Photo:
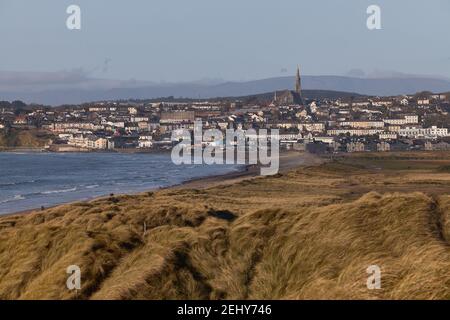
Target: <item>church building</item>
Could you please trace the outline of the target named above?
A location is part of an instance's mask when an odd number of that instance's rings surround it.
[[[278,105],[303,105],[304,102],[302,96],[301,80],[300,71],[299,67],[297,67],[296,81],[295,85],[295,89],[294,91],[290,90],[276,91],[275,94],[273,104]]]

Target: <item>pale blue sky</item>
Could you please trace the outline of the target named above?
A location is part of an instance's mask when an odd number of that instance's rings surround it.
[[[225,0],[37,0],[0,0],[0,71],[57,71],[81,68],[92,76],[115,79],[132,79],[160,81],[186,81],[207,78],[220,78],[228,80],[246,80],[292,74],[297,63],[301,64],[303,73],[312,75],[345,74],[352,69],[362,69],[368,72],[375,70],[393,70],[406,73],[450,76],[450,0],[442,0]],[[66,7],[71,4],[78,4],[82,10],[82,31],[70,31],[65,27]],[[382,7],[382,30],[370,31],[366,28],[366,7],[372,3]],[[105,59],[109,61],[105,68]]]

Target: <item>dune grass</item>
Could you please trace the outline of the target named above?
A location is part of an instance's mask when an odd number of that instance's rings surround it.
[[[422,165],[415,159],[352,156],[314,167],[304,167],[273,177],[260,178],[204,189],[193,189],[188,186],[129,196],[106,197],[89,202],[66,205],[34,213],[0,218],[0,299],[450,299],[450,174],[438,168],[450,164],[450,159],[432,154],[424,157]],[[66,288],[66,267],[77,264],[82,270],[82,288],[77,293]],[[382,272],[382,289],[368,291],[366,268],[371,265],[380,265]],[[402,161],[392,166],[388,161]]]
[[[37,129],[23,130],[14,129],[10,129],[6,134],[6,130],[0,130],[0,148],[33,148],[44,147],[54,136],[50,133],[46,131]]]

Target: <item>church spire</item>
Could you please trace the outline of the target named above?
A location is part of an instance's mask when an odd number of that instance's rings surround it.
[[[300,69],[298,65],[297,68],[296,81],[295,88],[295,92],[298,93],[301,97],[301,84]]]

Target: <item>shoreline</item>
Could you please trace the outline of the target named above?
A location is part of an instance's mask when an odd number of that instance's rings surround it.
[[[155,192],[163,190],[178,190],[187,188],[204,189],[222,185],[228,185],[238,183],[242,181],[263,177],[259,175],[260,166],[254,165],[243,165],[240,170],[223,174],[219,174],[196,178],[192,178],[177,184],[165,187],[158,187],[133,193],[122,193],[114,194],[114,196],[137,195],[149,192]],[[287,151],[280,154],[280,165],[278,174],[281,174],[292,169],[303,166],[317,165],[322,163],[326,160],[317,156],[305,152],[291,151]],[[88,199],[65,202],[43,208],[46,210],[66,205],[83,202],[90,202],[110,196],[106,194]],[[0,214],[0,217],[8,217],[41,212],[42,208],[36,208]]]
[[[4,148],[0,148],[0,153],[41,153],[60,154],[64,154],[83,153],[81,154],[90,153],[99,153],[122,154],[166,154],[171,152],[171,150],[161,149],[112,149],[114,150],[88,149],[78,148],[77,150],[67,151],[56,151],[47,149],[43,147],[38,147],[34,148],[30,147],[19,148],[13,147],[15,148]]]

